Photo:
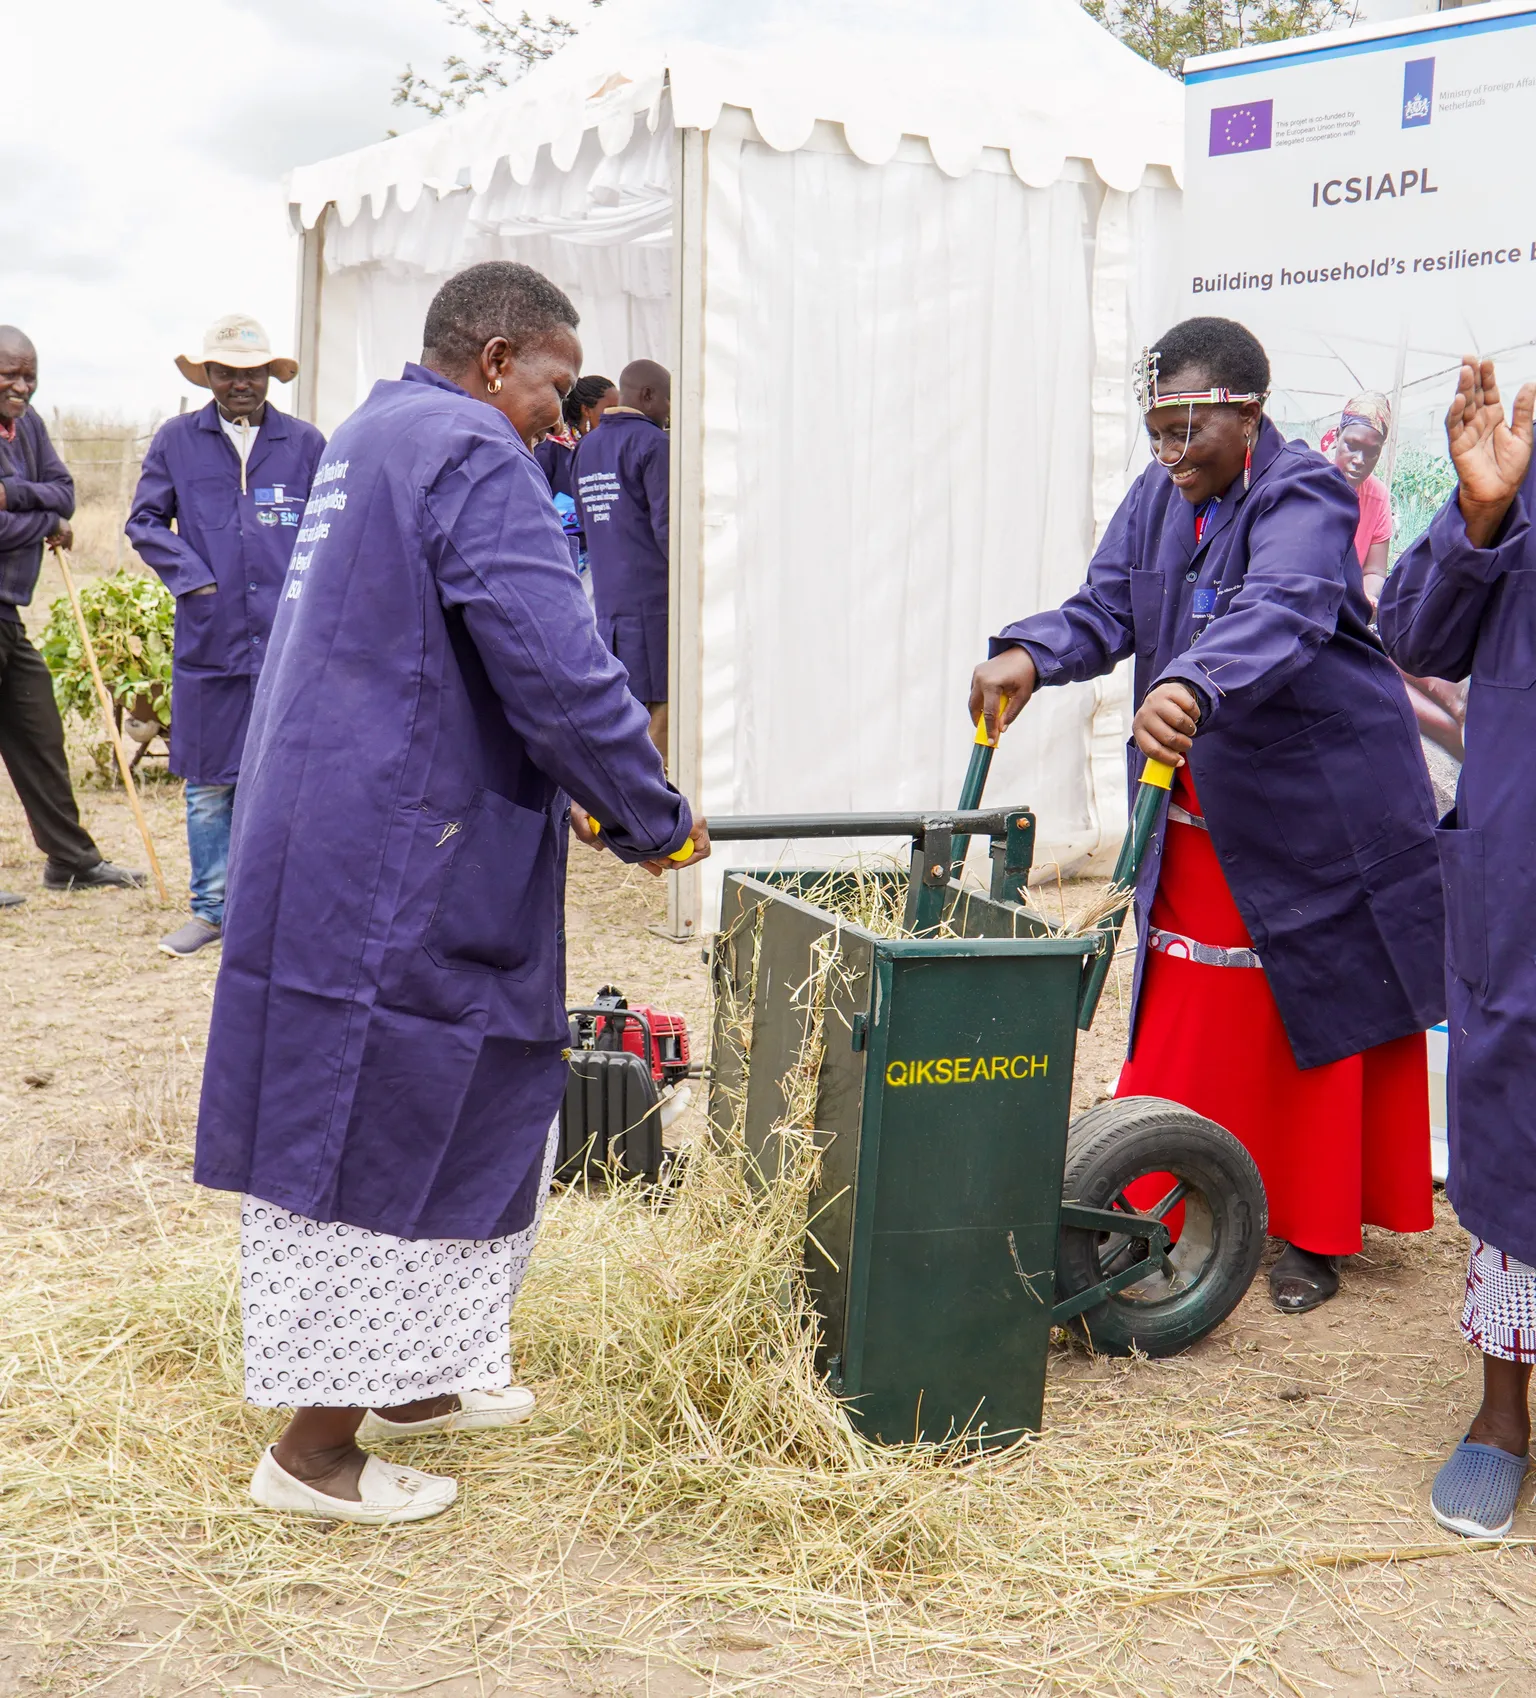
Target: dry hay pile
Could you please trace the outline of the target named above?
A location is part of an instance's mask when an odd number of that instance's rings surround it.
[[[14,1237],[0,1299],[0,1458],[3,1468],[0,1611],[101,1618],[124,1606],[173,1610],[188,1651],[216,1663],[246,1649],[303,1674],[305,1691],[407,1690],[422,1670],[490,1669],[512,1657],[575,1661],[617,1650],[717,1675],[721,1626],[765,1654],[758,1672],[720,1679],[715,1690],[931,1693],[1142,1691],[1149,1618],[1131,1605],[1223,1588],[1237,1576],[1305,1567],[1290,1530],[1334,1521],[1344,1499],[1376,1512],[1326,1433],[1241,1385],[1132,1362],[1053,1398],[1046,1437],[989,1457],[865,1444],[813,1371],[814,1326],[798,1271],[813,1153],[807,1138],[786,1130],[780,1176],[750,1183],[734,1149],[698,1148],[668,1205],[630,1190],[555,1198],[513,1325],[520,1373],[541,1395],[538,1417],[526,1429],[396,1447],[399,1459],[460,1476],[460,1504],[435,1521],[386,1532],[286,1520],[249,1507],[244,1482],[281,1418],[243,1405],[233,1223],[227,1202],[199,1204],[172,1230],[157,1224],[176,1184],[164,1158],[133,1167],[152,1230],[142,1242],[106,1239],[85,1258],[65,1230]],[[807,985],[807,1045],[815,1045],[828,960]]]
[[[883,939],[908,937],[904,921],[908,865],[894,856],[865,856],[853,858],[797,890],[802,900],[827,910]],[[1065,888],[1058,878],[1053,892],[1054,905],[1048,899],[1049,888],[1020,890],[1016,903],[1052,936],[1086,936],[1117,910],[1127,907],[1132,893],[1113,884],[1092,885],[1085,901],[1080,894],[1069,908]],[[951,937],[962,935],[946,921],[937,926],[934,936]]]

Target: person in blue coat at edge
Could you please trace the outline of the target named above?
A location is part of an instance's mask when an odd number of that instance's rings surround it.
[[[30,604],[41,572],[44,546],[56,551],[73,546],[74,483],[31,402],[38,386],[38,355],[32,341],[15,326],[0,325],[0,755],[15,788],[37,846],[46,857],[42,881],[47,890],[142,887],[145,875],[108,863],[81,824],[71,783],[62,722],[49,669],[28,638],[19,611]],[[19,893],[0,891],[0,908],[16,907],[26,900]]]
[[[427,312],[421,362],[378,384],[332,439],[303,515],[247,734],[231,850],[229,892],[197,1132],[195,1179],[242,1195],[241,1268],[246,1396],[261,1407],[294,1406],[292,1419],[256,1468],[251,1495],[266,1508],[377,1525],[425,1518],[454,1501],[456,1482],[376,1460],[358,1442],[510,1425],[532,1412],[532,1395],[511,1385],[508,1322],[550,1182],[557,1112],[567,1076],[563,912],[567,830],[648,868],[708,853],[707,829],[667,780],[622,667],[600,639],[530,445],[554,424],[581,363],[576,312],[562,292],[526,265],[475,265],[442,286]]]
[[[1223,1125],[1246,1145],[1265,1182],[1271,1232],[1287,1245],[1268,1277],[1275,1307],[1299,1314],[1338,1292],[1337,1256],[1360,1250],[1363,1221],[1404,1233],[1433,1225],[1425,1032],[1444,1011],[1443,928],[1432,793],[1405,687],[1373,635],[1354,538],[1359,503],[1339,472],[1303,442],[1287,443],[1263,411],[1271,374],[1262,345],[1239,323],[1202,317],[1175,326],[1143,359],[1137,385],[1154,459],[1132,485],[1091,560],[1086,585],[1061,607],[1006,627],[973,677],[972,714],[1012,721],[1038,687],[1095,677],[1134,653],[1136,710],[1130,756],[1133,785],[1147,756],[1177,769],[1134,893],[1139,945],[1132,1002],[1131,1046],[1116,1095],[1169,1098]],[[1177,1193],[1149,1175],[1132,1201],[1150,1206]]]
[[[1531,944],[1536,902],[1536,797],[1529,780],[1531,749],[1536,746],[1536,477],[1532,464],[1533,384],[1521,388],[1506,424],[1493,362],[1465,356],[1445,426],[1459,486],[1426,531],[1395,565],[1378,604],[1379,627],[1388,651],[1406,671],[1458,681],[1470,677],[1463,764],[1456,803],[1438,833],[1447,920],[1449,1170],[1447,1195],[1472,1239],[1460,1329],[1484,1360],[1482,1404],[1431,1488],[1431,1510],[1442,1526],[1469,1537],[1499,1537],[1509,1531],[1530,1459],[1529,1387],[1536,1358],[1536,955]]]
[[[606,408],[594,429],[577,446],[572,469],[578,511],[586,542],[599,632],[628,671],[631,690],[650,712],[652,738],[665,760],[668,728],[669,476],[670,375],[653,360],[633,360],[620,372],[618,405]]]
[[[290,383],[299,369],[293,359],[274,357],[266,331],[252,318],[230,314],[207,331],[201,359],[179,354],[175,363],[189,382],[214,393],[206,408],[170,419],[158,429],[145,459],[125,534],[142,560],[157,573],[175,598],[170,769],[184,779],[192,917],[158,944],[169,955],[187,957],[221,939],[231,824],[242,752],[255,687],[310,484],[325,444],[316,427],[282,413],[266,399],[270,378]]]
[[[581,377],[563,403],[562,425],[534,446],[534,455],[549,481],[552,497],[570,546],[572,559],[590,601],[592,593],[585,538],[574,496],[571,473],[575,450],[582,438],[588,434],[608,408],[619,403],[618,389],[608,378],[594,373]]]

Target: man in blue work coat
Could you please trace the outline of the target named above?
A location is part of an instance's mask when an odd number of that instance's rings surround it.
[[[599,638],[531,444],[552,427],[580,366],[575,311],[566,297],[528,266],[490,261],[445,283],[427,314],[422,361],[375,388],[333,437],[303,517],[250,722],[232,845],[230,891],[197,1134],[196,1180],[246,1194],[241,1248],[247,1397],[297,1412],[258,1468],[252,1493],[266,1508],[377,1525],[436,1513],[452,1501],[454,1482],[370,1459],[354,1442],[366,1411],[376,1438],[525,1419],[533,1398],[510,1385],[507,1317],[552,1167],[554,1118],[567,1080],[563,900],[569,819],[628,863],[707,853],[707,832],[666,778],[622,668]],[[285,1297],[300,1242],[307,1289]],[[381,1273],[338,1287],[352,1265]]]
[[[1536,962],[1531,941],[1536,899],[1536,797],[1530,771],[1536,735],[1536,468],[1532,464],[1534,385],[1522,388],[1506,425],[1492,361],[1465,356],[1445,427],[1459,487],[1388,578],[1377,611],[1386,650],[1407,672],[1469,682],[1465,755],[1456,802],[1437,832],[1446,903],[1449,1147],[1448,1197],[1472,1239],[1461,1330],[1483,1357],[1482,1404],[1434,1482],[1430,1505],[1440,1524],[1464,1536],[1497,1538],[1509,1533],[1530,1459],[1529,1387],[1536,1362]]]
[[[631,691],[650,711],[652,739],[665,758],[667,738],[669,563],[669,470],[670,374],[655,361],[637,360],[624,367],[619,380],[619,405],[609,407],[576,448],[572,476],[587,549],[599,632],[628,671]]]
[[[274,357],[266,333],[255,320],[231,314],[208,330],[201,359],[178,355],[176,364],[190,382],[213,391],[214,399],[199,411],[171,419],[159,428],[146,457],[126,532],[131,544],[176,598],[170,767],[185,780],[192,917],[158,945],[168,955],[189,956],[221,939],[231,823],[247,722],[282,584],[325,439],[314,426],[283,414],[266,399],[269,381],[291,382],[298,369],[294,360]]]
[[[47,666],[28,640],[19,612],[31,601],[41,570],[44,543],[55,550],[72,546],[71,518],[76,504],[73,481],[30,402],[38,384],[37,354],[31,340],[13,326],[0,326],[0,753],[25,812],[37,847],[47,856],[42,880],[48,889],[142,886],[143,875],[107,863],[80,823],[65,752],[63,729]],[[0,908],[17,906],[25,900],[20,894],[0,891]]]

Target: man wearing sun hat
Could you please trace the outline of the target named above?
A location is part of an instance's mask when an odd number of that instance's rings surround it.
[[[176,364],[187,381],[214,393],[208,406],[162,424],[147,453],[126,533],[139,556],[156,571],[176,599],[170,767],[185,780],[193,916],[158,945],[171,956],[189,956],[221,939],[230,829],[240,762],[255,686],[324,439],[314,426],[279,412],[267,399],[269,381],[291,382],[298,370],[295,360],[274,356],[266,330],[250,317],[230,314],[207,330],[201,356],[177,355]]]

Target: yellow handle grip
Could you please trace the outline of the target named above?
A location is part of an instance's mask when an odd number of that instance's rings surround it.
[[[1149,757],[1146,761],[1140,777],[1140,783],[1167,790],[1171,789],[1174,779],[1176,769],[1172,766]]]
[[[974,741],[977,745],[988,747],[996,747],[996,740],[987,736],[985,714],[977,719]],[[1006,710],[1008,699],[1005,695],[1000,695],[997,710],[998,721]]]
[[[670,853],[667,858],[675,863],[684,864],[691,860],[694,856],[696,847],[691,837],[680,848]],[[600,834],[602,828],[600,822],[594,817],[588,814],[588,820],[594,835]]]

